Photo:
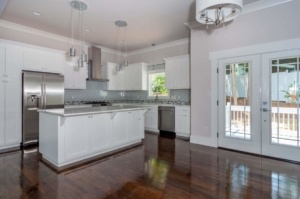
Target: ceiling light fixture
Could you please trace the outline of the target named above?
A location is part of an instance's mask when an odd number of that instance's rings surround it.
[[[87,5],[85,2],[77,0],[74,0],[70,2],[70,5],[72,9],[71,13],[72,33],[72,46],[70,49],[70,53],[69,53],[71,57],[75,57],[76,55],[76,50],[74,47],[73,38],[74,40],[73,27],[73,10],[75,10],[79,11],[78,28],[79,36],[79,40],[81,40],[80,50],[81,52],[78,61],[78,65],[79,67],[83,67],[83,64],[88,62],[87,54],[84,51],[84,45],[85,35],[84,22],[83,24],[84,18],[84,11],[87,10]]]
[[[117,20],[115,23],[117,29],[116,32],[116,39],[117,49],[120,53],[122,51],[122,47],[125,48],[125,58],[122,60],[120,57],[119,53],[118,52],[117,58],[117,62],[116,69],[117,71],[121,71],[122,70],[124,66],[128,66],[127,53],[127,43],[126,36],[127,26],[127,22],[122,20]]]
[[[40,16],[42,14],[40,12],[34,11],[32,13],[37,16]]]
[[[242,12],[243,0],[196,0],[196,20],[201,23],[207,25],[214,24],[218,26],[225,23],[226,22],[234,19],[235,18]]]

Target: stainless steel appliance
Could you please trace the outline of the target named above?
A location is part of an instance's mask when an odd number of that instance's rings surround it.
[[[169,106],[159,106],[158,109],[158,126],[160,131],[176,132],[175,131],[175,107]]]
[[[23,83],[23,138],[22,142],[23,146],[25,146],[38,143],[39,129],[39,115],[37,111],[39,109],[43,109],[64,108],[64,78],[62,75],[45,73],[31,72],[24,71],[22,75]]]

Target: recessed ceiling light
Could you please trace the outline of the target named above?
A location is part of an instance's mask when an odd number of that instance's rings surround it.
[[[90,32],[92,30],[87,28],[85,30],[86,32]]]
[[[42,14],[39,12],[33,11],[33,14],[37,16],[40,16]]]

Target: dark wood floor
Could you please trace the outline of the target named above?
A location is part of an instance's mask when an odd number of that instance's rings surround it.
[[[159,199],[168,198],[172,199],[231,198],[251,198],[256,199],[279,198],[300,198],[300,165],[299,165],[222,150],[191,144],[183,140],[162,138],[152,134],[147,134],[143,145],[123,153],[100,161],[58,174],[50,169],[38,160],[37,152],[31,151],[24,153],[20,151],[0,156],[0,198],[53,198],[70,199],[83,198],[94,199]]]

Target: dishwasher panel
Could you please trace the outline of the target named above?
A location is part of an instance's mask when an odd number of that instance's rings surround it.
[[[159,118],[159,130],[163,131],[174,132],[175,132],[175,107],[158,107],[159,115],[158,120]]]

